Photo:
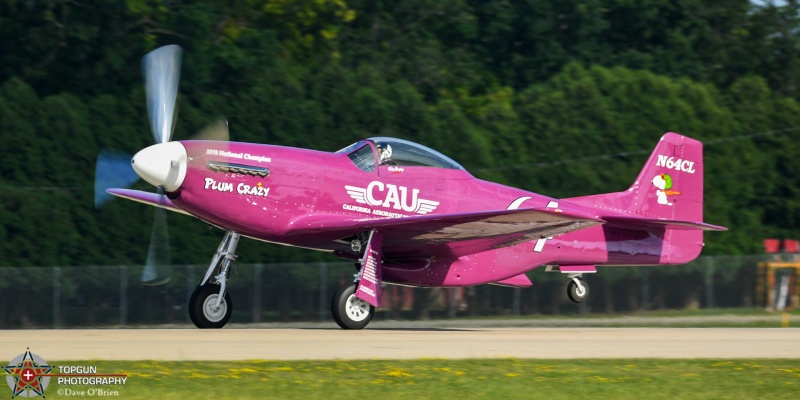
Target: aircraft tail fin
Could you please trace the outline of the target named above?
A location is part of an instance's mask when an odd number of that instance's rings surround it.
[[[696,140],[671,132],[663,135],[631,187],[623,192],[601,194],[565,200],[594,209],[610,228],[614,226],[624,229],[635,230],[648,230],[661,237],[664,243],[659,264],[682,264],[690,261],[699,255],[704,245],[703,238],[703,231],[715,231],[726,230],[725,227],[703,223],[703,144]]]
[[[678,264],[688,262],[698,256],[703,246],[703,230],[723,230],[727,228],[703,223],[703,148],[701,142],[672,132],[663,135],[636,179],[629,189],[622,192],[593,195],[565,200],[589,207],[598,211],[599,216],[612,226],[637,230],[642,229],[659,232],[664,241],[661,263]]]
[[[609,210],[614,214],[622,213],[630,216],[648,219],[689,221],[701,223],[703,219],[703,152],[702,143],[692,138],[669,132],[662,137],[631,187],[624,192],[602,194],[582,197],[567,200],[601,209]]]

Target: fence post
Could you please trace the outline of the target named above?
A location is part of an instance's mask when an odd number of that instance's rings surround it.
[[[192,294],[196,287],[199,283],[195,280],[195,265],[194,264],[187,266],[186,283],[186,297],[183,303],[187,305],[185,311],[186,318],[186,322],[193,324],[189,316],[188,309],[188,304]]]
[[[325,322],[327,318],[327,311],[328,309],[327,304],[328,300],[327,289],[327,262],[320,262],[320,273],[319,288],[320,292],[319,303],[319,314],[320,322]]]
[[[649,300],[650,296],[649,289],[649,267],[639,267],[641,270],[642,279],[641,280],[641,307],[643,311],[647,311],[649,307]]]
[[[61,270],[59,266],[54,266],[53,269],[53,328],[59,328],[60,312],[60,295],[61,291],[60,282],[60,274]]]
[[[261,279],[262,275],[262,265],[259,263],[254,266],[254,277],[253,300],[253,305],[252,316],[253,322],[260,322],[261,313],[261,301],[262,293],[261,295],[262,281]]]
[[[705,288],[706,304],[706,308],[710,309],[714,307],[713,298],[713,287],[714,261],[714,257],[705,257],[707,261],[706,265]]]
[[[127,322],[127,265],[120,265],[120,289],[119,322],[120,326],[126,326]]]

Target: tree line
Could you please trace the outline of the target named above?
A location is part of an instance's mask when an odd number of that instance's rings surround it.
[[[0,160],[0,264],[10,266],[141,264],[148,244],[153,210],[131,202],[115,201],[98,210],[93,203],[94,162],[102,148],[133,152],[150,144],[139,61],[144,53],[162,44],[177,43],[185,48],[176,139],[184,139],[221,115],[229,119],[232,139],[334,151],[365,136],[396,136],[426,144],[461,162],[474,176],[558,197],[625,190],[632,182],[660,135],[671,130],[705,141],[705,220],[732,228],[730,232],[706,235],[705,254],[752,254],[761,252],[761,238],[773,237],[797,238],[800,215],[797,132],[800,128],[797,80],[798,1],[756,4],[746,1],[502,0],[383,1],[301,0],[184,2],[160,0],[23,2],[0,0]],[[169,215],[172,258],[178,264],[206,263],[222,234],[191,218]],[[241,258],[250,262],[316,261],[329,258],[319,253],[253,243],[240,245]],[[138,183],[136,188],[151,190],[148,184]]]

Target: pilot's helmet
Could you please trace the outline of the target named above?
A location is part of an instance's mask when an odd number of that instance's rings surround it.
[[[392,149],[390,145],[386,144],[387,145],[378,145],[379,161],[379,163],[383,163],[387,161],[391,158],[392,153]]]

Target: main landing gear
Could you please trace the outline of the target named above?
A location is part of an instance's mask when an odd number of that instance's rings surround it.
[[[375,309],[380,308],[382,277],[381,279],[382,258],[381,249],[383,238],[382,234],[373,229],[367,237],[365,233],[358,239],[352,241],[351,246],[354,252],[361,253],[361,257],[356,265],[359,269],[354,282],[339,288],[334,295],[331,301],[331,309],[334,320],[342,329],[362,329],[370,322],[375,313]],[[365,239],[366,244],[362,246],[362,239]]]
[[[226,283],[236,257],[235,252],[240,236],[237,232],[227,231],[216,252],[202,281],[191,295],[188,306],[190,320],[199,328],[211,328],[216,329],[221,328],[227,323],[231,316],[233,307],[230,294],[226,290]]]

